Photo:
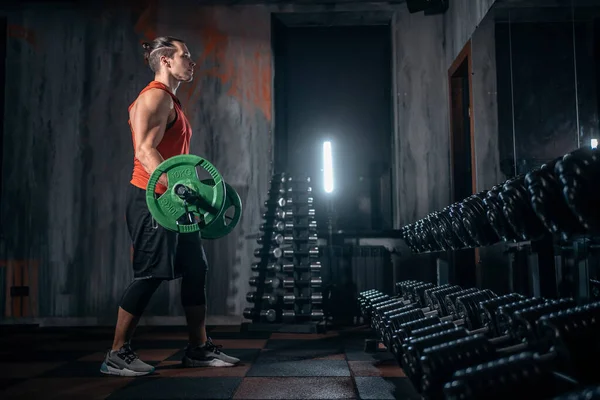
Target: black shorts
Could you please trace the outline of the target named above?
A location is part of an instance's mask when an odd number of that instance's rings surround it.
[[[129,183],[127,191],[127,197],[126,220],[133,247],[133,253],[132,262],[135,279],[154,278],[169,280],[180,278],[191,271],[195,275],[200,272],[205,278],[208,265],[199,232],[182,234],[170,231],[159,225],[153,218],[148,209],[145,197],[147,192]]]

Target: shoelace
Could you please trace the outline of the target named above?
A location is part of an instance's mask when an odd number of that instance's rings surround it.
[[[208,339],[205,345],[205,350],[214,352],[216,354],[220,354],[220,349],[224,346],[222,345],[216,345],[209,339]]]
[[[133,351],[129,345],[124,345],[122,349],[123,350],[118,352],[122,359],[123,359],[128,363],[130,363],[134,361],[138,358],[138,355]]]

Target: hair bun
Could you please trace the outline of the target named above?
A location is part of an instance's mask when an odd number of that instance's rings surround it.
[[[143,42],[142,45],[143,49],[148,50],[152,49],[151,48],[151,47],[150,43],[146,42]]]

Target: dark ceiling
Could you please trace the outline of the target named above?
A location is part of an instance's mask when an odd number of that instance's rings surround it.
[[[293,5],[313,5],[311,6],[320,5],[343,5],[360,4],[364,5],[369,4],[385,4],[394,5],[406,3],[406,0],[383,1],[363,0],[198,0],[194,3],[201,5],[259,5],[257,4],[266,5],[284,5],[288,4]]]

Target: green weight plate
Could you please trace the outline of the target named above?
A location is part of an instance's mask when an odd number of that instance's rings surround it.
[[[225,183],[226,189],[226,196],[225,205],[219,216],[201,230],[202,238],[207,239],[217,239],[223,237],[232,232],[239,222],[242,214],[242,204],[241,199],[236,191],[229,184]],[[213,184],[212,180],[208,179],[201,182],[208,184]],[[233,215],[231,216],[226,213],[233,207]]]
[[[221,175],[211,163],[201,157],[194,155],[180,155],[167,159],[159,165],[150,177],[146,190],[146,202],[150,212],[157,223],[169,230],[181,233],[191,233],[200,231],[203,226],[211,224],[222,212],[225,205],[226,187]],[[167,173],[168,187],[165,193],[157,197],[155,191],[159,178],[163,173]],[[210,173],[212,185],[200,181],[197,172],[197,166]],[[185,201],[174,190],[185,188],[190,197]],[[186,215],[191,215],[196,223],[184,223],[179,221]]]

